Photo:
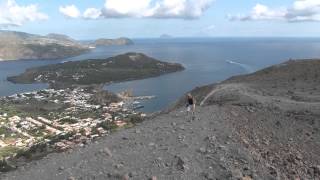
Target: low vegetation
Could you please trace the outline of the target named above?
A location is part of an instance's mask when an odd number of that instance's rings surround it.
[[[50,82],[56,84],[58,83],[72,85],[72,84],[81,85],[101,84],[115,82],[123,81],[146,78],[179,71],[184,70],[182,65],[173,63],[163,62],[139,53],[129,53],[101,60],[88,60],[73,62],[69,62],[33,68],[29,69],[25,72],[17,76],[8,77],[8,80],[15,83],[26,83],[43,82],[47,83]]]

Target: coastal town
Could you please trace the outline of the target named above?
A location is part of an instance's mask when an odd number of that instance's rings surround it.
[[[82,146],[86,142],[98,137],[103,136],[118,128],[130,127],[137,123],[142,121],[146,114],[135,112],[141,106],[137,100],[154,98],[153,96],[141,97],[134,97],[129,93],[122,93],[117,95],[104,91],[97,92],[78,87],[73,89],[63,89],[59,90],[51,89],[46,89],[38,91],[23,93],[1,98],[0,113],[0,158],[13,158],[20,152],[26,151],[31,148],[39,144],[45,144],[50,146],[57,151],[64,151],[77,145]],[[95,94],[105,94],[99,97],[94,98]],[[98,98],[99,102],[93,100]]]

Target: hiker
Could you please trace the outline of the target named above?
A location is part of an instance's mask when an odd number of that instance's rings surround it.
[[[193,117],[195,114],[195,102],[196,104],[195,100],[191,94],[189,94],[191,93],[187,94],[187,111],[188,115],[191,110]]]

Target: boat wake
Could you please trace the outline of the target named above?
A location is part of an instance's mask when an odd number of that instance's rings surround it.
[[[251,67],[251,66],[237,62],[229,60],[226,60],[227,63],[239,66],[249,73],[253,73],[255,71],[254,68]]]

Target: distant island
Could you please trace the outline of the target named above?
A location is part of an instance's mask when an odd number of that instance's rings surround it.
[[[98,39],[89,45],[91,45],[95,47],[99,46],[103,46],[118,45],[118,46],[125,45],[133,45],[134,43],[131,39],[122,37],[123,38],[111,39],[103,39],[105,38]]]
[[[173,36],[167,34],[163,34],[159,37],[165,39],[173,38]]]
[[[152,58],[140,53],[128,53],[105,59],[96,59],[73,62],[68,62],[50,65],[28,69],[23,73],[17,76],[8,77],[8,80],[15,83],[33,83],[38,82],[58,84],[57,83],[72,85],[81,85],[100,84],[123,81],[146,78],[179,71],[184,70],[184,67],[180,64],[164,62]]]
[[[129,45],[133,44],[133,41],[127,38],[109,39],[99,39],[90,44],[83,43],[67,36],[62,34],[54,34],[54,33],[44,36],[13,31],[0,31],[0,61],[13,60],[28,60],[55,59],[59,59],[77,56],[90,51],[91,48],[99,46],[116,45]]]

